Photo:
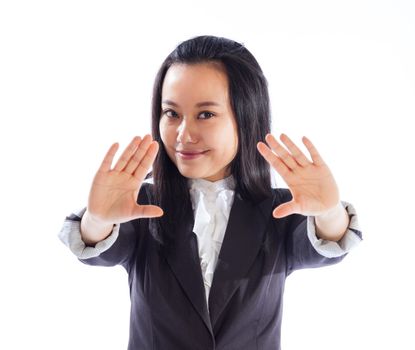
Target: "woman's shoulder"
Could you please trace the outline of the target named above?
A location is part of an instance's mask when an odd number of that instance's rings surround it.
[[[274,202],[279,202],[279,203],[291,201],[292,197],[291,191],[287,188],[279,187],[271,187],[272,195],[274,198]],[[140,199],[138,200],[144,201],[148,201],[151,196],[152,190],[153,192],[154,182],[152,177],[147,177],[143,182],[140,189],[138,198]]]
[[[274,197],[274,201],[279,202],[286,202],[291,201],[292,197],[291,191],[287,188],[282,188],[278,187],[276,188],[272,188],[273,195]]]
[[[150,202],[151,193],[154,185],[153,178],[146,178],[141,185],[138,195],[138,203],[143,204],[149,204]]]

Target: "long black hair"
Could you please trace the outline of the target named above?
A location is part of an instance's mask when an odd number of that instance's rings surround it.
[[[242,44],[222,37],[208,36],[198,36],[181,43],[170,53],[162,64],[155,78],[152,101],[152,136],[160,145],[158,154],[153,164],[153,170],[151,174],[154,184],[152,188],[152,202],[163,209],[165,215],[156,219],[152,219],[156,235],[162,243],[167,244],[175,239],[171,236],[172,228],[179,224],[192,210],[191,200],[187,183],[187,178],[181,175],[176,166],[168,156],[160,136],[159,124],[161,116],[161,109],[162,89],[165,76],[169,68],[174,64],[200,64],[214,62],[221,63],[227,75],[229,87],[229,96],[232,110],[236,119],[238,136],[238,147],[237,154],[229,166],[236,182],[235,192],[244,199],[257,203],[271,195],[270,169],[268,164],[257,150],[256,145],[258,141],[265,139],[265,135],[270,132],[271,125],[270,107],[267,81],[256,59]]]

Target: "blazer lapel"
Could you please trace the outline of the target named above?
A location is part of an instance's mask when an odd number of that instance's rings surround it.
[[[207,308],[206,297],[197,244],[197,237],[192,231],[194,223],[194,219],[193,214],[187,217],[185,221],[179,224],[175,231],[175,235],[176,239],[174,244],[170,247],[164,249],[166,258],[174,273],[186,294],[189,299],[200,316],[213,337],[213,333]]]
[[[242,199],[239,194],[235,191],[234,201],[231,210],[225,234],[214,275],[209,296],[209,304],[210,316],[207,308],[206,297],[197,244],[197,237],[192,231],[194,223],[193,214],[187,216],[186,220],[178,225],[175,230],[176,242],[171,246],[163,249],[167,261],[189,299],[200,316],[213,337],[213,327],[227,303],[254,261],[262,243],[267,223],[271,217],[273,197],[268,198],[256,205]]]
[[[213,328],[224,308],[248,271],[255,259],[262,243],[267,224],[272,216],[272,207],[273,197],[268,197],[263,201],[256,205],[242,199],[236,191],[224,238],[218,259],[217,265],[214,274],[211,289],[209,295],[209,306],[211,323]]]

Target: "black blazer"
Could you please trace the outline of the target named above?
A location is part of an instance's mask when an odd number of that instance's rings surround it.
[[[289,189],[273,189],[273,195],[256,206],[245,200],[236,192],[212,284],[207,306],[197,244],[197,237],[192,231],[194,220],[192,212],[180,227],[173,228],[178,241],[168,249],[154,238],[149,229],[149,219],[134,220],[121,225],[119,236],[114,244],[98,257],[80,260],[89,265],[111,266],[121,264],[128,272],[131,302],[129,350],[205,350],[209,349],[226,350],[280,350],[280,336],[284,285],[287,275],[297,269],[323,266],[339,262],[344,256],[336,258],[324,258],[313,248],[307,236],[307,217],[295,214],[281,219],[272,218],[272,211],[279,204],[292,199]],[[138,203],[148,204],[147,187],[153,185],[144,183],[140,191]]]

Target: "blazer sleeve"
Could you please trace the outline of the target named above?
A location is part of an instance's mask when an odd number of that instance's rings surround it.
[[[102,266],[109,266],[122,265],[127,269],[130,262],[136,250],[141,238],[140,225],[139,219],[120,224],[114,225],[112,232],[107,238],[97,243],[94,247],[88,246],[82,241],[80,227],[82,217],[86,210],[85,208],[72,214],[66,218],[59,234],[60,239],[77,257],[81,262],[89,265]],[[148,204],[147,187],[150,184],[143,183],[138,196],[137,202],[141,204]]]
[[[298,214],[293,214],[281,219],[281,228],[284,233],[287,269],[287,275],[298,269],[321,267],[337,263],[344,259],[348,252],[359,244],[362,239],[361,231],[359,227],[356,213],[354,208],[350,203],[342,202],[348,213],[350,220],[348,229],[342,239],[338,242],[319,239],[316,235],[315,219],[311,216],[309,217]],[[292,200],[292,195],[289,189],[278,189],[275,207],[280,204]]]
[[[140,234],[138,228],[139,226],[137,220],[133,220],[119,225],[119,230],[118,237],[110,247],[97,256],[89,258],[78,258],[83,264],[98,266],[110,266],[121,265],[128,269],[128,266],[136,250],[136,249]]]

